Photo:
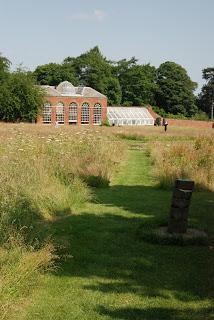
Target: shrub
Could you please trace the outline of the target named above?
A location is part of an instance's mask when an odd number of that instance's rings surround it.
[[[208,115],[204,112],[201,111],[199,112],[193,116],[192,117],[193,121],[194,120],[209,121],[209,119]]]
[[[161,126],[162,123],[161,118],[162,117],[157,117],[155,121],[155,125],[160,126]]]
[[[102,121],[101,126],[110,127],[111,125],[108,120],[109,119],[106,119]]]

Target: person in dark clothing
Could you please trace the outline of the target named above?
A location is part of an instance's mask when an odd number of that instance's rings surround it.
[[[167,129],[168,123],[166,119],[163,119],[162,126],[163,124],[165,132],[167,131]]]
[[[165,133],[167,131],[168,123],[169,122],[165,121],[164,127],[165,129]]]

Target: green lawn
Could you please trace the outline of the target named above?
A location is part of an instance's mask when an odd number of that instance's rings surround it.
[[[206,247],[179,247],[154,245],[140,240],[139,232],[152,225],[158,225],[167,221],[171,196],[171,192],[158,190],[152,177],[150,160],[142,148],[135,142],[128,141],[129,148],[128,157],[115,174],[112,184],[109,188],[96,191],[94,202],[86,205],[83,209],[72,216],[55,221],[51,227],[55,232],[55,237],[64,240],[65,247],[60,248],[62,257],[57,272],[45,276],[41,287],[37,289],[26,312],[20,313],[17,319],[38,320],[94,320],[98,319],[151,320],[198,319],[209,320],[214,319],[213,301],[214,295],[214,249]],[[195,193],[193,197],[190,215],[190,224],[196,227],[204,229],[211,235],[213,231],[214,221],[214,201],[212,193]]]

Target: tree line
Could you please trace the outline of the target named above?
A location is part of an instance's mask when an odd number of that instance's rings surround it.
[[[30,122],[35,121],[38,113],[39,108],[43,102],[43,96],[44,94],[36,84],[36,81],[31,73],[25,71],[19,68],[14,72],[10,72],[10,61],[5,57],[0,56],[0,120],[13,122],[20,121],[25,121]]]
[[[117,61],[112,61],[103,56],[97,46],[76,57],[66,57],[62,63],[53,63],[37,66],[33,72],[27,72],[19,69],[15,72],[9,72],[10,62],[4,57],[0,57],[0,118],[4,120],[13,121],[19,119],[27,121],[35,119],[38,109],[41,103],[43,93],[35,84],[56,86],[63,81],[69,81],[76,86],[82,85],[92,87],[107,96],[109,105],[137,106],[150,105],[154,107],[155,111],[164,116],[186,117],[205,118],[211,115],[212,106],[214,99],[214,68],[207,68],[203,70],[203,77],[206,81],[198,97],[194,93],[197,87],[197,83],[193,82],[184,68],[175,62],[166,61],[157,68],[149,64],[139,64],[137,59],[134,57]]]

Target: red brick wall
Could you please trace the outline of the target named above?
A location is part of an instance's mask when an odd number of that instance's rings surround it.
[[[214,122],[208,121],[190,120],[171,119],[169,119],[168,117],[167,120],[168,124],[172,126],[187,127],[193,127],[198,128],[196,127],[205,128],[214,128]],[[157,117],[161,117],[158,114],[153,111],[152,107],[148,106],[147,108],[149,112],[155,120]],[[163,118],[162,116],[161,118]]]
[[[60,102],[64,104],[65,116],[64,118],[65,124],[69,124],[68,120],[69,118],[69,106],[72,102],[76,103],[78,107],[77,106],[78,111],[77,124],[81,125],[81,107],[83,103],[88,103],[89,105],[89,119],[90,119],[88,124],[93,125],[93,108],[96,103],[100,103],[102,107],[102,116],[101,114],[102,121],[105,121],[107,117],[107,99],[105,98],[94,98],[74,97],[66,97],[58,96],[60,97],[52,96],[48,96],[44,98],[45,103],[46,102],[50,102],[52,106],[52,115],[51,120],[52,124],[54,124],[56,120],[56,105]],[[37,118],[37,123],[43,123],[43,121],[42,114],[39,114]]]
[[[173,126],[186,127],[193,127],[198,128],[196,127],[207,128],[214,128],[214,123],[210,121],[205,121],[189,120],[185,120],[171,119],[167,119],[169,125]]]

